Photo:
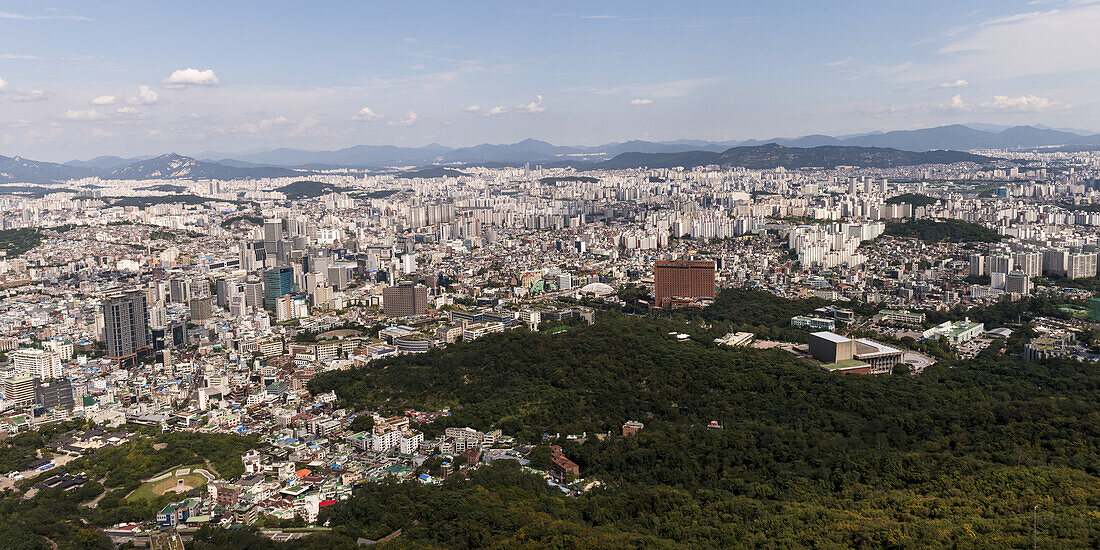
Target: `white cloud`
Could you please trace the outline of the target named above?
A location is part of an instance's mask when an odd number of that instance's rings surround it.
[[[725,78],[711,78],[694,78],[656,83],[644,84],[639,83],[623,85],[606,88],[590,88],[586,90],[599,95],[628,95],[636,97],[661,98],[672,98],[685,96],[700,88],[722,82]]]
[[[128,115],[133,115],[140,114],[140,111],[134,107],[124,106],[116,109],[117,114]]]
[[[630,105],[648,105],[654,103],[654,101],[650,99],[637,98],[630,101]]]
[[[117,97],[109,95],[104,95],[93,99],[91,103],[95,105],[111,105],[117,102]]]
[[[972,85],[966,80],[962,79],[958,79],[953,82],[944,82],[935,87],[941,89],[960,88],[968,88]]]
[[[546,112],[546,108],[543,105],[543,95],[536,95],[536,101],[530,103],[517,105],[515,108],[515,112],[520,113],[527,113],[534,114]]]
[[[382,119],[383,115],[377,113],[368,107],[364,107],[352,117],[352,120],[359,121],[376,121]]]
[[[6,90],[9,86],[8,82],[7,82],[1,78],[0,79],[0,92],[2,92]]]
[[[1094,1],[1075,1],[1065,3],[1056,9],[1023,13],[986,20],[978,24],[954,29],[937,52],[941,57],[937,62],[915,65],[898,76],[905,80],[916,81],[950,77],[961,74],[994,78],[1008,78],[1039,75],[1077,73],[1100,70],[1100,56],[1087,53],[1100,51],[1100,5]]]
[[[102,120],[107,116],[93,108],[88,110],[68,110],[62,115],[62,119],[74,121],[85,121]]]
[[[477,105],[472,105],[464,109],[465,112],[472,113],[476,113],[481,111],[481,107]]]
[[[22,90],[12,97],[12,101],[25,102],[47,100],[50,94],[46,90],[40,89],[31,89],[29,90]]]
[[[999,95],[993,96],[993,100],[981,105],[982,108],[994,111],[1021,112],[1034,112],[1047,111],[1064,106],[1059,102],[1029,94],[1029,95],[1014,97]]]
[[[404,127],[411,126],[417,121],[419,117],[418,114],[410,110],[403,119],[390,121],[387,125],[394,126],[400,126]]]
[[[168,78],[161,81],[162,86],[174,88],[195,85],[202,86],[213,86],[219,83],[217,77],[212,69],[200,70],[191,68],[174,71]]]
[[[156,104],[159,100],[159,95],[148,86],[140,85],[139,87],[139,92],[138,96],[128,98],[127,102],[132,105],[151,105]]]
[[[1025,113],[1050,111],[1063,108],[1068,106],[1061,102],[1030,94],[1016,97],[1001,95],[994,95],[992,100],[976,104],[970,104],[964,101],[961,94],[956,94],[949,102],[938,106],[938,111],[942,113],[968,112],[987,113]]]
[[[496,106],[486,111],[484,116],[496,116],[508,113],[525,114],[536,114],[545,112],[546,108],[543,105],[543,95],[537,95],[535,101],[523,104],[517,104],[513,106]],[[467,112],[476,112],[481,111],[479,107],[475,109],[476,105],[466,109]]]
[[[76,21],[91,21],[92,19],[83,16],[75,15],[28,15],[9,12],[0,12],[0,19],[22,20],[26,21],[43,20],[60,19]]]

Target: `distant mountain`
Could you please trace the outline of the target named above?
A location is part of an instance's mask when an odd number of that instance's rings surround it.
[[[232,154],[210,151],[204,152],[199,159],[175,154],[131,159],[109,156],[60,164],[32,161],[18,157],[0,157],[0,183],[28,183],[45,184],[92,176],[132,179],[147,178],[181,179],[186,178],[237,179],[267,177],[288,177],[337,168],[385,170],[438,166],[454,169],[472,165],[491,167],[520,166],[529,162],[551,167],[604,165],[609,167],[642,164],[649,166],[722,163],[735,159],[717,157],[735,147],[756,147],[773,144],[793,149],[815,149],[823,147],[854,147],[894,149],[902,152],[957,151],[999,148],[1049,148],[1068,151],[1100,150],[1100,134],[1083,135],[1080,131],[1031,126],[1008,127],[974,124],[832,136],[819,134],[767,140],[724,141],[680,140],[661,142],[635,140],[592,146],[560,146],[532,138],[509,144],[483,144],[467,147],[453,148],[434,143],[420,147],[401,147],[390,145],[362,145],[331,151],[311,151],[287,148]],[[857,162],[903,162],[900,158],[873,154]],[[806,159],[807,165],[821,165],[833,159],[824,153],[815,160]],[[788,157],[783,162],[796,162],[798,158]]]
[[[427,164],[437,161],[439,156],[454,149],[437,144],[431,144],[423,147],[409,147],[361,145],[333,151],[309,151],[287,148],[282,148],[269,151],[233,155],[225,153],[206,153],[203,158],[230,158],[234,161],[258,165],[293,167],[309,165],[336,167],[381,167],[399,165]],[[227,159],[218,162],[229,163]]]
[[[957,124],[919,130],[895,131],[846,139],[840,143],[844,145],[887,147],[913,151],[924,151],[938,149],[966,150],[988,148],[1026,148],[1080,143],[1086,137],[1073,133],[1047,129],[1041,129],[1030,126],[1016,126],[997,132],[985,131]]]
[[[88,168],[108,171],[123,167],[136,162],[152,158],[154,157],[150,155],[128,158],[124,158],[116,156],[100,156],[84,161],[78,160],[74,160],[64,163],[64,165],[82,168]]]
[[[1022,148],[1100,144],[1100,135],[1084,135],[1069,131],[1031,126],[1006,127],[991,125],[961,125],[957,124],[932,128],[853,134],[838,137],[816,134],[792,138],[776,138],[765,140],[724,141],[682,140],[659,142],[635,140],[592,146],[561,146],[533,139],[507,144],[484,144],[468,147],[454,148],[433,144],[422,147],[359,146],[333,151],[311,151],[284,149],[244,154],[206,153],[211,160],[217,158],[219,163],[234,166],[278,166],[317,170],[341,167],[377,168],[447,164],[452,165],[515,166],[531,161],[548,165],[573,164],[611,158],[626,153],[668,154],[695,151],[723,152],[733,146],[757,146],[773,143],[792,148],[811,148],[823,146],[848,146],[892,148],[907,151],[958,150],[1000,148]]]
[[[28,160],[18,156],[14,157],[0,156],[0,183],[50,183],[61,182],[72,179],[77,179],[94,175],[94,170],[60,164]]]
[[[297,171],[279,167],[256,167],[242,168],[217,163],[200,161],[192,158],[171,153],[146,160],[137,162],[112,171],[104,177],[118,179],[242,179],[288,177],[302,174]]]
[[[810,148],[799,148],[787,147],[773,143],[759,146],[735,147],[720,153],[704,151],[692,151],[681,153],[624,153],[608,161],[596,164],[594,168],[610,169],[647,168],[693,167],[712,164],[730,166],[738,166],[753,169],[822,167],[829,168],[845,166],[876,167],[880,168],[926,164],[948,164],[956,162],[986,163],[995,160],[989,157],[956,151],[911,152],[888,148],[839,146],[821,146]]]

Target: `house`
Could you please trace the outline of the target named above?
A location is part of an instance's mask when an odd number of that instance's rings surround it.
[[[157,515],[156,520],[159,527],[166,528],[174,527],[180,523],[184,523],[195,511],[198,505],[198,501],[194,499],[188,499],[181,502],[166,505]]]
[[[565,482],[571,478],[575,478],[579,476],[579,466],[564,455],[560,446],[555,445],[551,447],[552,455],[551,459],[552,463],[551,475],[559,482]]]
[[[622,437],[628,437],[632,436],[636,434],[643,428],[644,428],[644,424],[640,422],[632,420],[630,420],[623,424],[622,429]]]

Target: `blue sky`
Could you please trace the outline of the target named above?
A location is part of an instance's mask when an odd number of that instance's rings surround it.
[[[278,147],[328,149],[360,144],[421,145],[434,142],[457,146],[537,138],[561,144],[593,144],[630,139],[736,139],[913,128],[954,123],[1034,124],[1100,130],[1096,90],[1100,77],[1100,2],[1090,1],[634,2],[115,2],[5,2],[0,5],[0,154],[50,160],[167,152],[242,151]]]

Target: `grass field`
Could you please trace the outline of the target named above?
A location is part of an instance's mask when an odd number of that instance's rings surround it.
[[[182,493],[190,490],[204,488],[208,481],[203,475],[193,472],[197,469],[204,469],[204,465],[194,465],[177,467],[165,473],[172,474],[159,480],[164,473],[155,477],[153,481],[149,481],[144,483],[125,498],[130,501],[151,499],[165,494],[171,491],[176,491]]]

